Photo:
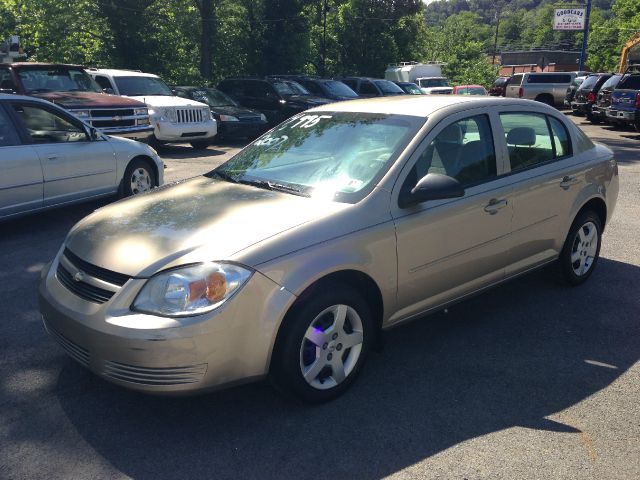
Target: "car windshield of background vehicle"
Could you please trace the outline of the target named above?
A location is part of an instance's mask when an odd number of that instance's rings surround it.
[[[322,83],[327,90],[333,95],[338,96],[353,98],[357,98],[359,96],[352,89],[343,83],[338,81],[324,81]]]
[[[405,84],[404,86],[407,92],[411,94],[422,94],[423,92],[414,84]]]
[[[201,102],[213,107],[230,106],[237,106],[237,104],[229,97],[223,93],[217,90],[213,89],[195,89],[191,91],[191,95],[194,100]]]
[[[422,79],[424,80],[420,80],[420,86],[424,88],[443,87],[448,87],[449,85],[446,79]]]
[[[34,69],[31,68],[18,70],[18,74],[25,89],[28,94],[52,92],[71,92],[75,91],[90,92],[103,92],[93,79],[81,69],[52,68]]]
[[[174,96],[171,90],[160,78],[151,77],[133,76],[131,77],[118,77],[114,79],[120,94],[128,96]]]
[[[406,146],[427,119],[420,117],[371,113],[341,112],[318,112],[298,115],[260,138],[226,163],[207,175],[214,178],[222,178],[228,181],[253,184],[260,187],[342,202],[353,203],[359,201],[383,174]]]
[[[623,76],[616,88],[617,89],[640,90],[640,74],[628,74]]]
[[[571,85],[572,86],[577,88],[580,87],[585,80],[585,77],[576,77],[573,81]]]
[[[579,88],[579,90],[585,90],[590,89],[594,86],[595,86],[599,79],[599,77],[595,75],[588,77],[582,82],[582,83]]]
[[[601,88],[601,90],[614,88],[619,82],[622,77],[621,75],[615,75],[605,82]]]
[[[376,80],[374,82],[383,93],[388,94],[404,94],[405,92],[398,86],[392,82],[385,80]]]
[[[486,95],[486,91],[482,88],[476,87],[469,87],[467,88],[459,89],[457,93],[463,95]]]
[[[279,81],[281,82],[275,82],[272,84],[278,93],[279,94],[283,96],[288,96],[295,95],[296,93],[291,87],[289,84]]]
[[[294,81],[286,81],[285,83],[298,95],[311,95],[311,93],[304,87],[300,84]]]

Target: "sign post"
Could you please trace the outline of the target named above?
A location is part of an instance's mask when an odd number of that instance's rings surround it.
[[[579,69],[580,71],[584,70],[584,65],[586,58],[586,51],[588,38],[589,26],[589,20],[591,8],[591,0],[587,0],[586,12],[585,23],[583,33],[583,38],[581,51],[579,65]]]
[[[553,30],[576,31],[583,31],[583,38],[579,64],[579,71],[584,70],[584,65],[586,58],[586,52],[589,27],[589,20],[591,8],[591,0],[586,0],[586,8],[567,8],[555,9]]]

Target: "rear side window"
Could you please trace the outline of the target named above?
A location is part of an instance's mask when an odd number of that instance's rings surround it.
[[[579,89],[583,90],[584,89],[591,89],[595,86],[598,81],[599,77],[594,75],[586,78],[581,85]]]
[[[514,86],[512,85],[518,86],[522,84],[523,76],[523,74],[516,74],[518,75],[514,75],[509,83],[510,86]]]
[[[523,170],[554,159],[554,143],[547,122],[546,115],[535,113],[501,113],[500,118],[505,132],[511,167],[511,171]]]
[[[359,93],[365,95],[375,95],[375,96],[379,95],[378,91],[374,85],[371,82],[367,81],[362,81],[360,84],[360,88]]]
[[[616,87],[622,77],[621,75],[614,75],[606,81],[602,87],[602,89],[612,89]]]
[[[7,114],[4,110],[0,104],[0,147],[18,145],[20,142],[16,131],[12,123]]]
[[[298,83],[300,83],[310,92],[315,95],[321,96],[325,94],[324,93],[320,87],[312,81],[301,81]]]
[[[476,185],[497,177],[496,160],[492,134],[488,117],[484,115],[478,115],[455,122],[445,127],[428,146],[416,163],[403,189],[411,189],[423,177],[429,173],[437,173],[447,175],[456,179],[464,186]]]
[[[572,79],[570,75],[544,74],[530,74],[527,80],[527,83],[534,84],[540,84],[563,83],[570,84]]]
[[[640,74],[628,74],[623,76],[615,89],[621,89],[640,90]]]
[[[0,68],[0,89],[9,90],[15,90],[15,86],[11,76],[11,72],[6,68]]]
[[[94,79],[102,89],[112,89],[112,85],[107,77],[98,75],[94,77]]]

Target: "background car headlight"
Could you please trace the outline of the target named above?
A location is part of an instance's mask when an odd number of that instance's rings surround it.
[[[252,275],[252,271],[237,265],[228,263],[209,262],[170,270],[158,273],[149,279],[140,292],[132,305],[132,309],[140,312],[169,317],[176,317],[197,315],[211,311],[217,308],[239,291]]]
[[[239,120],[238,118],[234,116],[221,114],[220,116],[220,120],[222,121],[233,122],[238,122]]]
[[[147,115],[150,113],[148,109],[146,108],[137,108],[135,109],[134,110],[134,115]]]

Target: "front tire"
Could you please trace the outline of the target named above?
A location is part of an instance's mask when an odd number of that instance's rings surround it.
[[[577,216],[569,232],[559,259],[559,265],[561,273],[564,279],[569,285],[576,286],[582,284],[590,277],[594,270],[598,261],[601,244],[602,234],[602,223],[600,218],[594,211],[586,211]]]
[[[347,285],[335,284],[314,291],[311,298],[294,308],[287,316],[282,326],[274,354],[271,375],[277,386],[294,394],[307,402],[318,403],[329,401],[344,393],[353,383],[366,359],[373,339],[373,325],[372,316],[369,306],[359,293]]]
[[[148,191],[157,185],[157,181],[155,173],[149,162],[142,159],[133,159],[126,168],[122,183],[122,196],[127,197]]]
[[[207,149],[210,144],[209,140],[199,140],[195,141],[189,142],[194,149],[201,150]]]

